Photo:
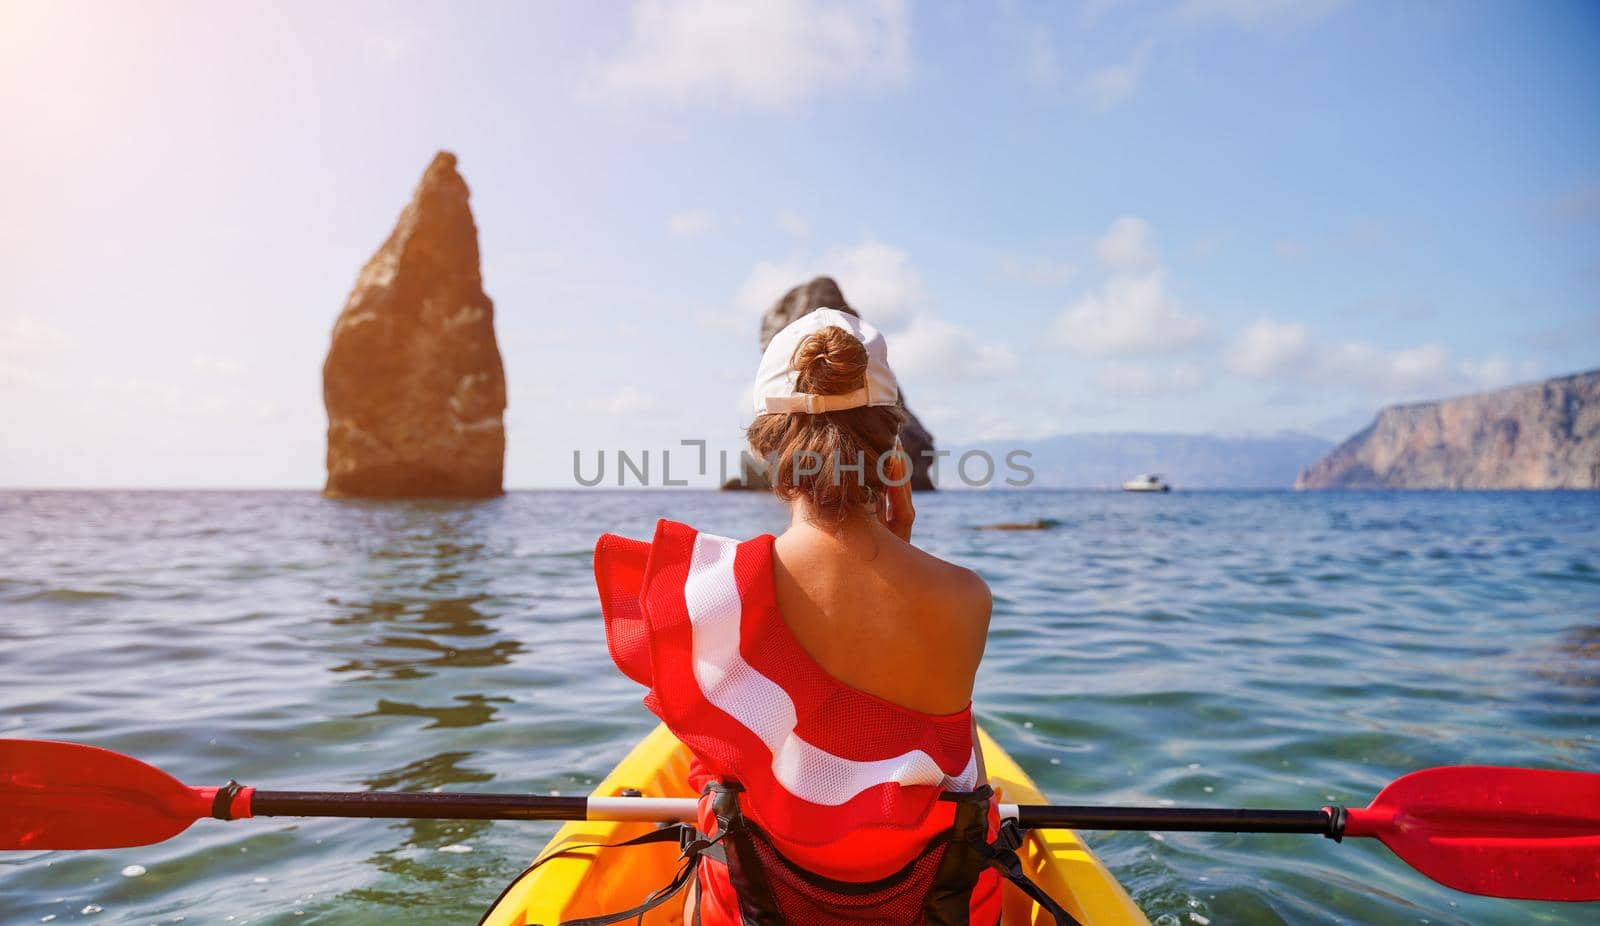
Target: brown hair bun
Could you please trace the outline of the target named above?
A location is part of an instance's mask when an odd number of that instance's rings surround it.
[[[881,457],[892,450],[905,416],[898,406],[866,406],[816,414],[802,412],[759,415],[746,431],[752,451],[760,458],[774,493],[786,500],[806,498],[822,517],[837,521],[876,502],[885,485],[879,474]],[[797,346],[789,365],[797,373],[796,391],[816,395],[845,395],[865,385],[869,359],[864,343],[843,328],[829,326],[809,335]]]
[[[821,395],[837,395],[849,393],[864,386],[869,359],[865,346],[849,332],[839,327],[826,327],[806,337],[797,347],[789,364],[797,373],[796,389],[800,392]]]

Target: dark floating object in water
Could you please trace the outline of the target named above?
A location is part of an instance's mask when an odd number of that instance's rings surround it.
[[[1058,526],[1060,522],[1054,519],[1036,519],[1031,521],[1015,522],[1006,522],[977,526],[977,530],[1002,531],[1034,531],[1051,529]]]

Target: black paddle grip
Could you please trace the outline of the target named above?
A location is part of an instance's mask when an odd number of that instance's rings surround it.
[[[285,792],[256,790],[252,800],[253,816],[292,816],[380,818],[524,820],[580,820],[586,818],[587,798],[575,796],[549,796],[505,794],[373,792]]]
[[[1284,833],[1308,833],[1338,838],[1343,832],[1343,809],[1339,807],[1337,815],[1331,808],[1314,811],[1242,810],[1195,808],[1154,808],[1054,805],[1021,805],[1017,822],[1025,828],[1066,828],[1088,830],[1125,830],[1187,832]]]

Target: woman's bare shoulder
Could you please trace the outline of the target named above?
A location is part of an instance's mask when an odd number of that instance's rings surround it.
[[[956,594],[962,602],[972,603],[980,599],[987,603],[990,594],[987,582],[974,570],[944,559],[910,544],[904,544],[903,550],[907,567],[914,570],[939,594]]]
[[[939,622],[943,630],[954,633],[964,642],[980,641],[986,636],[992,609],[992,593],[986,581],[976,571],[911,547],[915,552],[916,581],[906,586],[914,590],[922,614]]]

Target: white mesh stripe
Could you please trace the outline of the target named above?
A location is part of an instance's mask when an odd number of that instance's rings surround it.
[[[706,699],[750,729],[774,752],[795,732],[797,717],[793,701],[780,686],[751,667],[740,655],[741,602],[734,575],[736,542],[702,533],[697,535],[685,588],[685,598],[693,629],[692,642],[695,679]]]
[[[838,757],[807,742],[796,733],[797,717],[793,701],[779,685],[752,668],[739,651],[741,606],[734,570],[737,541],[700,532],[696,537],[684,593],[693,631],[693,668],[696,681],[706,699],[757,735],[772,753],[772,770],[779,783],[794,796],[815,804],[837,807],[867,789],[885,783],[940,786],[952,790],[970,790],[976,785],[977,759],[975,751],[959,777],[946,776],[929,754],[919,749],[881,760],[859,761]]]

